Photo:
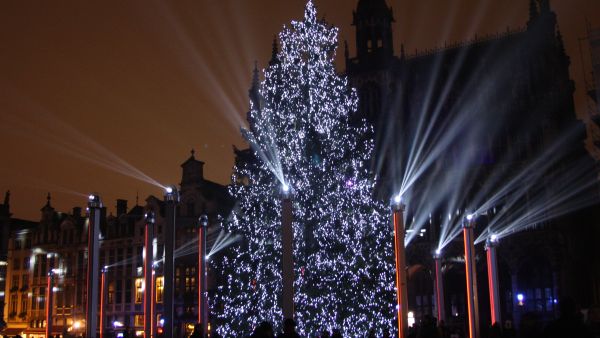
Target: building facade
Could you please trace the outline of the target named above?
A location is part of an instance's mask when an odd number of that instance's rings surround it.
[[[85,334],[86,277],[87,273],[87,216],[81,208],[75,208],[69,213],[58,212],[52,207],[50,194],[42,210],[40,222],[29,222],[10,218],[7,201],[2,226],[9,231],[5,262],[6,273],[4,319],[7,324],[2,334],[36,338],[45,338],[47,300],[48,272],[55,271],[53,283],[52,334],[79,336]],[[116,200],[116,214],[106,215],[106,208],[102,211],[101,223],[100,266],[107,268],[104,295],[105,315],[100,324],[108,336],[119,336],[127,330],[139,336],[143,331],[144,318],[143,305],[144,294],[143,263],[145,214],[151,210],[156,214],[155,233],[156,242],[155,261],[161,261],[163,250],[163,235],[166,224],[164,217],[165,204],[162,198],[149,196],[142,207],[136,200],[136,205],[129,209],[126,200]],[[193,153],[182,165],[182,179],[180,185],[180,201],[177,208],[175,263],[175,332],[179,338],[190,332],[198,317],[198,258],[197,247],[198,219],[203,213],[209,216],[207,243],[210,248],[219,234],[221,220],[227,215],[232,204],[226,187],[204,178],[202,161],[197,160]],[[164,282],[162,275],[162,264],[157,264],[155,277],[156,325],[160,334]],[[209,295],[214,289],[214,279],[209,268],[208,275]]]
[[[441,193],[442,177],[469,177],[473,183],[465,186],[453,185],[454,190],[467,189],[465,201],[473,198],[500,172],[518,174],[549,149],[555,149],[552,159],[557,164],[541,173],[548,187],[556,183],[549,177],[562,177],[560,170],[577,160],[591,168],[595,167],[584,148],[585,126],[576,116],[573,96],[575,87],[569,73],[570,59],[566,53],[556,17],[549,0],[529,0],[529,19],[524,27],[409,54],[402,45],[398,54],[394,51],[392,25],[395,16],[385,0],[359,0],[352,22],[356,33],[356,56],[351,56],[346,44],[346,72],[359,97],[359,108],[354,120],[366,119],[374,125],[378,153],[372,164],[373,171],[380,175],[379,197],[386,199],[400,189],[400,182],[416,149],[433,152],[442,147],[419,179],[426,187],[416,184],[407,192],[407,237],[411,238],[407,251],[409,278],[409,306],[418,321],[426,315],[435,315],[434,278],[434,263],[432,258],[448,211],[444,209],[452,200],[438,202],[429,212],[428,219],[416,228],[412,227],[424,204],[413,206],[410,201],[430,201]],[[500,273],[502,317],[518,322],[523,313],[532,313],[546,321],[556,317],[560,298],[573,297],[583,308],[598,305],[598,278],[581,271],[595,264],[589,238],[598,238],[599,213],[583,204],[583,210],[544,220],[531,229],[508,237],[500,243]],[[446,312],[450,321],[462,326],[466,313],[462,235],[445,247]],[[483,245],[478,245],[478,283],[482,325],[489,323],[486,270]],[[495,208],[481,219],[478,235],[495,216]],[[532,191],[516,205],[531,205]],[[466,214],[466,205],[458,203],[452,211]],[[548,188],[546,201],[551,202],[557,193]],[[570,137],[556,145],[566,130],[571,130]],[[590,170],[586,179],[595,182],[595,172]],[[482,128],[476,133],[468,130],[473,124]],[[461,160],[466,152],[471,152],[467,162]],[[469,119],[478,119],[479,124],[470,123]],[[505,202],[499,201],[497,206],[500,210]]]

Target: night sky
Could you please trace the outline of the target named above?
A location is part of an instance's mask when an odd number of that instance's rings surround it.
[[[177,1],[133,0],[128,1],[8,1],[1,3],[0,20],[0,192],[11,189],[11,208],[15,217],[38,220],[48,192],[53,193],[52,205],[60,211],[69,211],[74,206],[84,206],[88,192],[97,191],[112,212],[117,198],[129,199],[131,208],[139,191],[140,205],[149,194],[162,195],[162,189],[145,181],[152,179],[163,184],[179,183],[181,172],[179,165],[189,157],[193,147],[197,158],[205,161],[205,178],[227,185],[233,163],[232,145],[245,146],[238,129],[248,107],[247,95],[254,61],[262,68],[270,58],[272,38],[291,20],[302,18],[305,0],[213,0]],[[394,35],[396,55],[402,41],[409,55],[418,49],[430,48],[512,28],[524,27],[528,16],[528,0],[396,0],[389,2],[395,13]],[[586,15],[593,26],[600,27],[600,0],[553,0],[552,4],[572,60],[571,73],[578,89],[576,96],[578,115],[586,114],[578,39],[585,36]],[[357,0],[315,0],[320,16],[340,28],[340,41],[347,39],[354,56],[354,28],[350,25]],[[130,176],[142,177],[133,167],[149,176],[143,181]]]

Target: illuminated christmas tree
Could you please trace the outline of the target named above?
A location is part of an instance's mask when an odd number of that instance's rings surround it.
[[[219,333],[226,336],[248,334],[260,321],[267,320],[279,325],[282,320],[281,299],[281,188],[284,183],[291,187],[293,198],[295,319],[301,332],[313,334],[325,329],[339,328],[348,336],[359,336],[372,328],[381,333],[385,329],[391,329],[395,313],[394,294],[393,236],[387,206],[373,198],[374,181],[367,165],[373,153],[372,128],[364,121],[358,126],[349,123],[349,117],[357,108],[357,95],[346,79],[336,73],[334,63],[338,30],[319,20],[313,2],[308,0],[303,21],[293,23],[279,34],[281,50],[276,52],[260,83],[255,72],[255,85],[251,93],[251,109],[248,117],[250,128],[243,133],[252,147],[255,160],[243,161],[236,166],[230,191],[239,203],[225,229],[243,236],[244,240],[219,263],[226,282],[219,288],[214,305],[221,323]]]

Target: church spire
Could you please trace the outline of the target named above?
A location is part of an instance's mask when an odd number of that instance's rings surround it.
[[[274,36],[272,46],[272,54],[270,62],[269,60],[269,65],[271,66],[279,63],[280,61],[278,58],[278,49],[277,38],[278,37]]]
[[[539,0],[540,13],[547,13],[551,11],[550,5],[550,1],[548,0]]]
[[[539,14],[538,10],[537,1],[535,0],[530,0],[529,3],[529,17],[528,26],[530,26],[534,23],[537,18]]]

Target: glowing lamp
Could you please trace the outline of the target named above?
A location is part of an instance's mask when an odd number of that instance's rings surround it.
[[[284,183],[282,187],[282,189],[284,193],[288,193],[290,189],[289,185]]]
[[[155,217],[153,212],[151,211],[145,214],[145,218],[147,223],[155,223]]]
[[[440,257],[442,252],[441,248],[439,248],[435,250],[434,254],[434,258],[438,258]]]
[[[498,235],[494,234],[493,233],[490,237],[490,241],[493,242],[498,242]]]
[[[174,186],[169,186],[165,187],[165,200],[169,202],[179,202],[179,195],[176,187]]]
[[[397,194],[393,199],[395,204],[399,204],[402,203],[402,196],[399,194]]]
[[[518,293],[520,294],[517,294],[517,299],[519,302],[523,302],[524,300],[524,295],[522,293]]]
[[[88,208],[100,208],[103,206],[102,203],[101,199],[98,194],[93,193],[88,196]]]
[[[473,220],[474,216],[473,214],[468,214],[466,217],[468,221],[469,221]]]
[[[204,214],[200,216],[199,221],[200,226],[205,228],[206,227],[208,226],[208,216],[205,214]]]

